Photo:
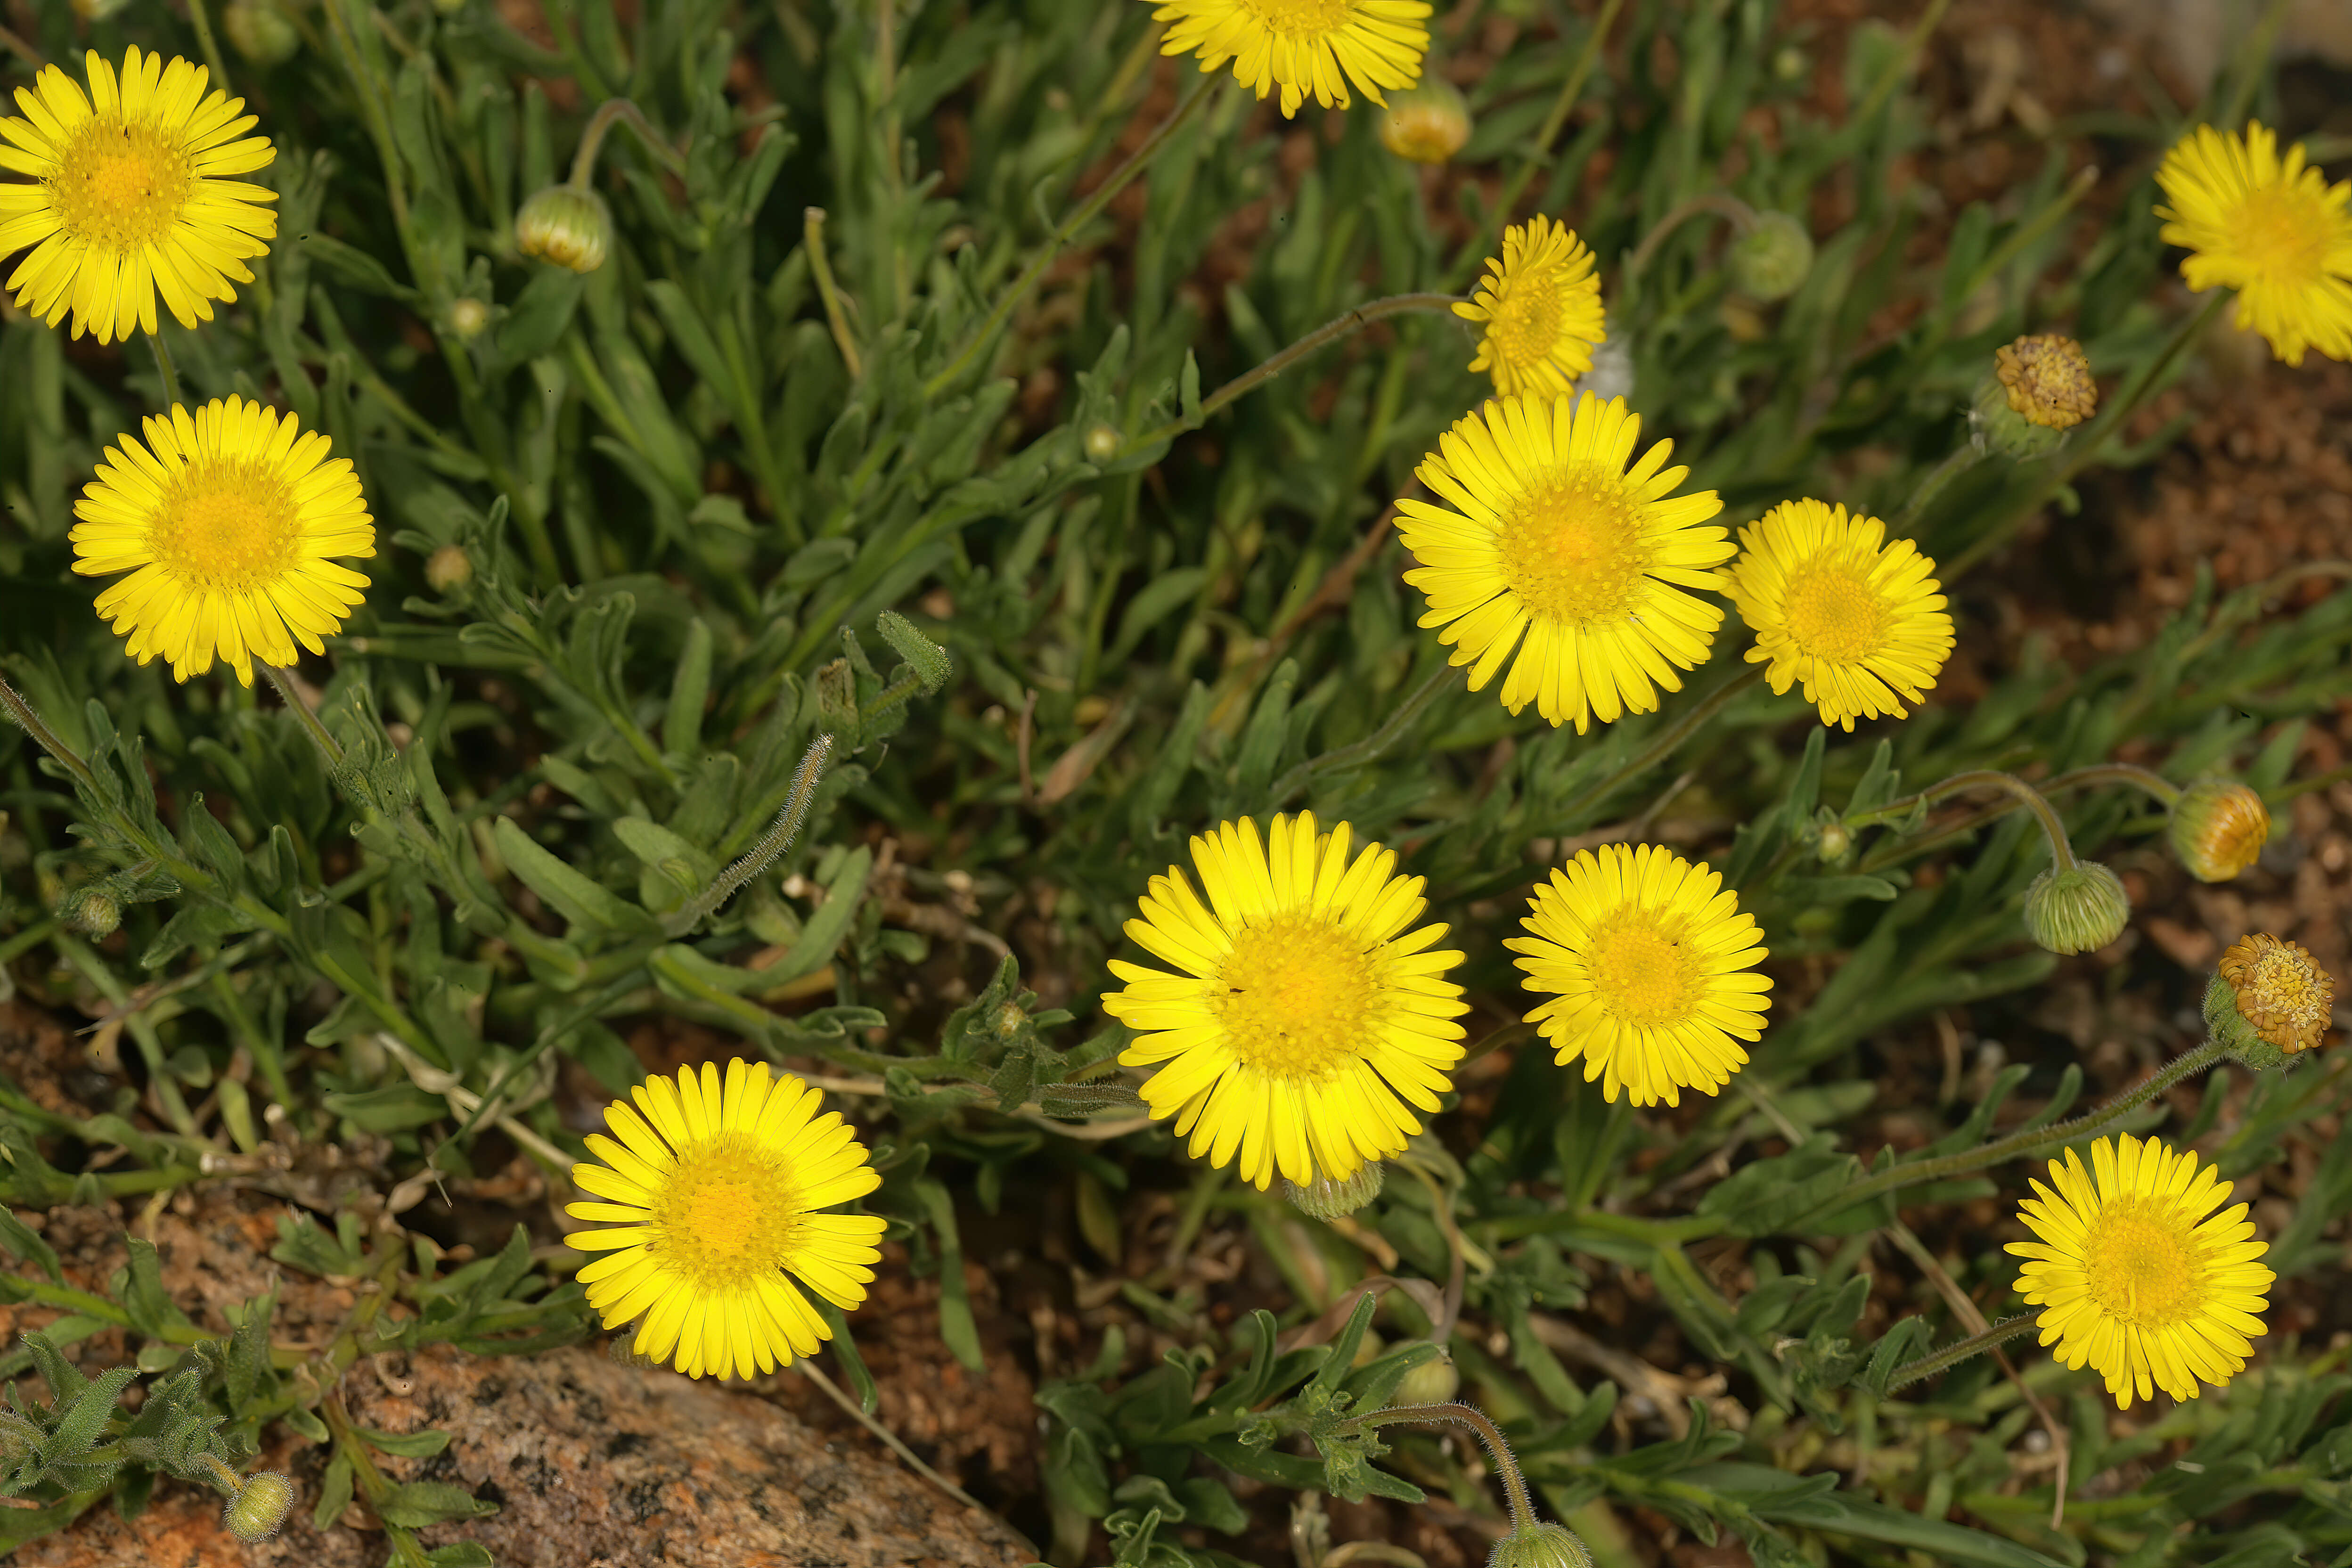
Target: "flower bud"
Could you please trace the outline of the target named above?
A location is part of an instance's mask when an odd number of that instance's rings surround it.
[[[1824,865],[1833,866],[1843,865],[1853,853],[1853,834],[1842,821],[1833,820],[1821,824],[1816,847],[1816,855]]]
[[[2063,955],[2095,950],[2114,941],[2123,932],[2129,912],[2128,898],[2119,879],[2111,869],[2095,862],[2082,861],[2070,868],[2046,869],[2028,887],[2023,917],[2033,940],[2046,950]]]
[[[1417,163],[1432,164],[1444,163],[1463,148],[1471,134],[1472,121],[1464,96],[1451,82],[1425,72],[1416,87],[1391,95],[1388,110],[1378,124],[1381,142],[1392,154]]]
[[[2203,1003],[2208,1027],[2237,1060],[2257,1069],[2280,1066],[2294,1054],[2316,1047],[2331,1023],[2335,981],[2305,948],[2265,933],[2253,933],[2225,950]]]
[[[912,670],[926,694],[936,695],[952,679],[953,664],[946,650],[920,633],[909,621],[896,613],[885,611],[877,619],[878,632]],[[1016,1018],[1026,1019],[1017,1007],[1011,1010]]]
[[[297,1493],[289,1477],[275,1472],[258,1472],[247,1477],[224,1510],[224,1524],[239,1541],[250,1546],[272,1535],[289,1513]]]
[[[86,887],[69,892],[61,901],[58,913],[65,923],[79,933],[96,938],[104,938],[116,931],[121,923],[121,910],[119,900],[100,888]]]
[[[1449,1352],[1441,1345],[1436,1357],[1410,1370],[1400,1382],[1389,1403],[1391,1406],[1444,1404],[1451,1402],[1460,1388],[1459,1373]]]
[[[2074,340],[2054,334],[2023,336],[1996,352],[1996,377],[2011,409],[2032,425],[2060,431],[2070,429],[2096,412],[2097,387],[2081,344]]]
[[[486,301],[468,296],[454,300],[448,308],[446,320],[450,331],[461,341],[468,341],[478,336],[488,324],[490,310]]]
[[[1786,299],[1803,284],[1812,263],[1815,249],[1808,231],[1797,218],[1784,212],[1767,211],[1757,214],[1757,222],[1729,247],[1728,267],[1735,288],[1756,300],[1768,302]]]
[[[222,28],[240,55],[260,67],[268,68],[283,64],[300,48],[299,34],[277,0],[233,0],[222,12]]]
[[[610,216],[603,199],[593,192],[555,184],[541,190],[525,203],[515,220],[516,243],[522,253],[582,274],[596,270],[605,260],[610,237]]]
[[[437,547],[427,559],[425,571],[427,583],[436,592],[446,595],[469,584],[473,572],[470,557],[462,547],[453,543]]]
[[[1083,445],[1087,460],[1097,465],[1106,464],[1115,459],[1123,443],[1121,433],[1108,424],[1097,423],[1087,429],[1083,436]]]
[[[1488,1568],[1592,1568],[1593,1558],[1580,1539],[1560,1524],[1547,1522],[1515,1531],[1498,1542],[1490,1554]]]
[[[2260,795],[2243,784],[2225,779],[2206,777],[2188,785],[2172,806],[2168,832],[2170,846],[2182,865],[2201,881],[2217,882],[2230,880],[2254,863],[2270,833],[2271,819]]]
[[[1305,1215],[1327,1222],[1353,1213],[1380,1194],[1384,1183],[1384,1163],[1372,1160],[1348,1177],[1336,1180],[1318,1172],[1313,1181],[1303,1186],[1284,1179],[1283,1187],[1286,1197]]]

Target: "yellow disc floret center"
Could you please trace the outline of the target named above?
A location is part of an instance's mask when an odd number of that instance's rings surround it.
[[[1321,38],[1339,30],[1350,20],[1357,0],[1241,0],[1243,8],[1276,37],[1287,38]]]
[[[677,1171],[653,1205],[654,1253],[699,1288],[718,1289],[740,1285],[779,1268],[793,1239],[802,1214],[791,1184],[770,1158],[736,1135],[727,1134],[697,1146],[681,1156]]]
[[[276,582],[295,566],[301,532],[299,512],[290,488],[274,468],[252,462],[218,460],[192,467],[166,493],[151,531],[150,546],[155,559],[173,576],[187,584],[226,593],[252,592]]]
[[[2207,1289],[2190,1227],[2168,1205],[2137,1195],[2110,1200],[2088,1226],[2084,1250],[2084,1268],[2091,1297],[2106,1313],[2139,1330],[2161,1330],[2185,1322],[2203,1309]]]
[[[2236,253],[2249,260],[2257,278],[2284,285],[2315,285],[2323,281],[2331,224],[2316,190],[2306,190],[2299,185],[2252,190],[2239,203],[2227,226]]]
[[[2241,994],[2258,1009],[2294,1030],[2317,1024],[2323,1026],[2332,1013],[2333,986],[2307,958],[2294,948],[2283,945],[2266,949],[2255,962]]]
[[[1542,271],[1532,271],[1513,279],[1493,310],[1488,332],[1498,356],[1507,363],[1525,368],[1548,359],[1560,334],[1563,306],[1552,279]]]
[[[1600,463],[1586,462],[1565,467],[1504,512],[1496,540],[1507,585],[1537,616],[1578,626],[1622,616],[1632,608],[1654,553],[1643,542],[1638,516],[1621,477]]]
[[[1628,909],[1595,926],[1589,951],[1590,972],[1597,998],[1605,1011],[1624,1024],[1655,1028],[1688,1021],[1702,990],[1696,956],[1679,921],[1669,926],[1654,912]]]
[[[1364,1037],[1373,1019],[1379,990],[1372,964],[1359,941],[1321,916],[1286,911],[1252,923],[1236,932],[1234,948],[1219,970],[1209,999],[1232,1048],[1244,1065],[1270,1078],[1317,1080],[1361,1053]]]
[[[1888,628],[1888,605],[1852,564],[1832,555],[1823,555],[1801,564],[1790,574],[1785,598],[1788,632],[1801,652],[1832,663],[1856,664],[1877,653],[1885,645]]]
[[[58,171],[46,184],[62,227],[68,237],[107,250],[131,252],[159,243],[184,212],[194,186],[194,172],[186,154],[155,125],[125,123],[119,116],[99,116],[85,123],[60,150]]]

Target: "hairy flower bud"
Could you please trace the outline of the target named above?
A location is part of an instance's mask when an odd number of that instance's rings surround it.
[[[1515,1531],[1498,1542],[1490,1554],[1488,1568],[1592,1568],[1593,1556],[1579,1537],[1561,1525],[1547,1522]]]
[[[2172,806],[2167,835],[2177,858],[2199,879],[2208,882],[2229,881],[2254,863],[2269,836],[2271,818],[2260,795],[2246,784],[2227,779],[2207,777],[2187,786]]]
[[[246,1478],[239,1489],[224,1509],[224,1524],[237,1539],[250,1546],[272,1535],[289,1513],[297,1493],[289,1477],[275,1472],[258,1472]]]
[[[1097,423],[1087,429],[1083,436],[1083,445],[1087,460],[1097,465],[1108,463],[1115,459],[1123,443],[1123,438],[1116,428],[1107,424]]]
[[[515,219],[516,244],[523,253],[583,274],[593,271],[604,264],[609,245],[610,219],[604,202],[594,192],[557,184],[541,189],[526,202]]]
[[[277,0],[233,0],[222,12],[222,28],[240,55],[264,68],[285,63],[300,48],[299,34]]]
[[[1329,1221],[1353,1213],[1377,1196],[1384,1184],[1384,1163],[1373,1160],[1347,1178],[1335,1180],[1318,1172],[1313,1181],[1303,1186],[1283,1179],[1284,1194],[1297,1209],[1314,1218]]]
[[[450,331],[462,341],[468,341],[478,336],[489,323],[490,307],[481,300],[467,296],[454,300],[448,307],[446,319]]]
[[[2128,898],[2119,878],[2108,868],[2095,862],[2082,861],[2070,868],[2046,869],[2028,887],[2023,917],[2033,940],[2046,950],[2063,955],[2095,950],[2116,940],[2123,931],[2129,914]]]
[[[1834,820],[1821,824],[1816,847],[1817,857],[1826,866],[1842,866],[1853,853],[1853,834],[1843,822]]]
[[[118,900],[101,889],[86,887],[68,892],[61,901],[58,912],[64,922],[81,934],[100,938],[110,935],[121,925],[121,909]]]
[[[1735,288],[1756,300],[1768,302],[1786,299],[1802,285],[1813,262],[1814,246],[1806,227],[1791,215],[1776,211],[1759,212],[1756,223],[1729,247],[1728,267]]]
[[[1385,148],[1394,155],[1417,163],[1432,164],[1444,163],[1462,149],[1471,135],[1472,121],[1464,95],[1451,83],[1426,72],[1414,88],[1391,95],[1388,110],[1379,121],[1379,134]]]
[[[427,559],[425,570],[427,583],[436,592],[446,595],[469,584],[473,572],[471,559],[463,548],[456,544],[445,544],[436,549]]]
[[[2335,981],[2305,948],[2265,933],[2253,933],[2225,950],[2203,1003],[2208,1027],[2236,1059],[2254,1069],[2281,1066],[2292,1055],[2317,1047],[2332,1020]]]
[[[1407,1372],[1389,1401],[1391,1406],[1447,1404],[1453,1400],[1460,1386],[1459,1373],[1450,1354],[1442,1345],[1436,1357]]]

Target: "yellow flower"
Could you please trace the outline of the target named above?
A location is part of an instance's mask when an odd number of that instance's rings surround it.
[[[2169,810],[2168,838],[2176,856],[2200,881],[2229,881],[2256,862],[2269,836],[2272,822],[2261,795],[2244,784],[2229,779],[2210,777],[2195,781],[2182,791]]]
[[[1232,59],[1234,77],[1263,100],[1278,83],[1282,114],[1293,117],[1307,95],[1325,107],[1349,108],[1351,84],[1377,104],[1387,106],[1381,90],[1410,88],[1418,79],[1430,36],[1422,23],[1433,11],[1423,0],[1170,0],[1154,10],[1154,19],[1169,24],[1161,47],[1162,55],[1197,53],[1203,73],[1214,72]]]
[[[2261,1039],[2290,1054],[2317,1047],[2333,1018],[2334,979],[2305,947],[2264,932],[2247,935],[2225,951],[2217,966],[2220,977],[2233,990],[2237,1013]]]
[[[1192,839],[1192,856],[1208,899],[1205,904],[1180,867],[1152,879],[1127,935],[1179,973],[1116,960],[1109,966],[1127,987],[1102,999],[1108,1014],[1139,1033],[1119,1060],[1160,1067],[1140,1090],[1154,1118],[1173,1117],[1192,1152],[1222,1166],[1239,1161],[1239,1173],[1263,1190],[1276,1172],[1297,1185],[1350,1177],[1370,1162],[1398,1153],[1423,1125],[1412,1110],[1434,1111],[1463,1048],[1461,987],[1441,978],[1464,954],[1428,951],[1447,933],[1442,923],[1407,930],[1426,908],[1423,878],[1395,878],[1396,854],[1373,843],[1353,857],[1348,823],[1318,836],[1312,813],[1274,816],[1266,843],[1248,818]]]
[[[1456,423],[1416,472],[1451,509],[1413,499],[1399,500],[1401,536],[1418,564],[1403,574],[1430,602],[1420,626],[1440,627],[1456,665],[1470,664],[1469,689],[1480,690],[1519,647],[1500,699],[1515,715],[1531,700],[1554,726],[1571,721],[1583,733],[1595,714],[1603,722],[1657,707],[1657,689],[1680,689],[1676,672],[1704,662],[1723,611],[1680,590],[1721,588],[1724,574],[1712,570],[1734,552],[1724,528],[1698,526],[1722,510],[1716,491],[1672,497],[1689,470],[1664,468],[1673,443],[1660,440],[1628,471],[1641,424],[1621,397],[1605,404],[1588,393],[1577,399],[1514,397],[1490,403]]]
[[[2160,237],[2191,251],[2181,270],[2190,288],[2200,292],[2218,284],[2239,291],[2235,323],[2264,335],[2280,361],[2300,365],[2306,345],[2337,360],[2352,360],[2352,182],[2328,185],[2318,170],[2306,167],[2300,142],[2279,157],[2275,133],[2255,121],[2244,136],[2203,126],[2168,153],[2156,176],[2170,205],[2155,209],[2166,220]]]
[[[583,1190],[614,1201],[569,1204],[572,1217],[614,1227],[576,1231],[564,1238],[575,1249],[606,1254],[583,1267],[578,1276],[607,1330],[642,1317],[633,1349],[657,1361],[670,1360],[686,1375],[748,1378],[814,1353],[830,1329],[796,1287],[794,1278],[844,1312],[863,1303],[885,1222],[878,1216],[819,1213],[872,1192],[881,1180],[838,1112],[819,1113],[820,1093],[789,1073],[772,1079],[766,1065],[736,1059],[721,1077],[714,1065],[653,1079],[608,1108],[605,1121],[619,1141],[592,1132],[585,1142],[602,1164],[576,1164],[572,1178]]]
[[[1486,260],[1491,275],[1482,279],[1472,301],[1454,305],[1454,314],[1486,326],[1470,370],[1490,372],[1497,395],[1564,393],[1592,366],[1591,348],[1607,338],[1594,257],[1572,231],[1539,215],[1528,224],[1505,229],[1502,258]]]
[[[1730,596],[1759,638],[1746,659],[1768,664],[1767,679],[1776,693],[1801,681],[1804,698],[1817,706],[1823,722],[1853,731],[1856,718],[1908,715],[1903,701],[1918,701],[1932,686],[1954,645],[1953,626],[1930,561],[1909,540],[1885,541],[1885,523],[1811,499],[1780,504],[1740,533],[1741,556],[1730,571]]]
[[[73,570],[84,575],[133,573],[98,595],[96,611],[129,639],[126,651],[142,665],[162,655],[181,681],[208,670],[216,656],[247,686],[252,658],[278,666],[294,661],[296,642],[317,653],[362,595],[368,579],[328,558],[374,554],[373,522],[349,458],[328,459],[329,439],[318,431],[302,435],[294,417],[234,397],[144,420],[145,445],[127,435],[109,449],[75,508]]]
[[[1586,1081],[1600,1080],[1610,1101],[1624,1094],[1633,1105],[1677,1104],[1684,1087],[1715,1094],[1748,1058],[1738,1041],[1759,1038],[1771,981],[1753,970],[1767,956],[1757,924],[1706,864],[1693,864],[1659,847],[1612,845],[1580,852],[1537,889],[1522,924],[1529,935],[1507,940],[1529,989],[1553,997],[1528,1014],[1563,1065],[1582,1057]]]
[[[2156,1141],[2125,1136],[2094,1142],[2090,1171],[2074,1149],[2049,1163],[2051,1187],[2036,1180],[2018,1215],[2038,1239],[2007,1244],[2009,1253],[2030,1259],[2020,1270],[2019,1290],[2027,1304],[2040,1307],[2040,1340],[2071,1370],[2091,1364],[2122,1409],[2162,1388],[2178,1400],[2200,1396],[2200,1380],[2220,1386],[2244,1367],[2273,1279],[2244,1204],[2211,1214],[2231,1194],[2216,1169]]]
[[[0,184],[0,257],[35,247],[6,281],[17,303],[54,325],[71,309],[75,337],[89,330],[102,343],[157,329],[155,293],[184,328],[213,319],[213,302],[235,300],[233,284],[253,281],[247,259],[264,255],[276,233],[275,192],[227,177],[267,167],[276,154],[267,137],[238,139],[257,121],[221,90],[205,95],[205,68],[129,49],[121,75],[93,51],[86,57],[89,95],[53,65],[15,95],[25,118],[0,119],[0,168],[30,177],[36,184]]]

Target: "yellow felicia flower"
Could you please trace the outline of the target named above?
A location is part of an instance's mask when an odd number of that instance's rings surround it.
[[[2170,205],[2158,207],[2163,239],[2192,252],[2181,266],[2185,280],[2198,292],[2218,285],[2239,291],[2235,323],[2264,335],[2280,361],[2299,365],[2307,345],[2338,360],[2352,360],[2352,182],[2328,185],[2319,171],[2305,166],[2304,147],[2297,143],[2280,158],[2274,132],[2255,122],[2243,137],[2203,125],[2168,153],[2156,176]]]
[[[208,670],[216,656],[247,686],[251,658],[279,666],[294,661],[296,642],[316,653],[361,598],[368,579],[329,558],[374,554],[373,523],[350,459],[328,458],[330,440],[320,432],[300,433],[296,418],[233,397],[144,421],[145,444],[125,435],[105,456],[75,507],[73,570],[86,575],[132,573],[98,595],[95,608],[128,639],[127,651],[142,665],[161,655],[181,681]]]
[[[1748,1058],[1738,1041],[1759,1038],[1771,981],[1753,970],[1767,956],[1755,919],[1738,910],[1736,893],[1723,889],[1720,875],[1657,847],[1612,845],[1580,852],[1536,890],[1522,925],[1529,935],[1507,940],[1529,989],[1553,996],[1528,1014],[1563,1065],[1582,1058],[1586,1081],[1600,1080],[1610,1101],[1624,1094],[1634,1105],[1677,1104],[1684,1087],[1715,1094]]]
[[[877,1216],[817,1213],[871,1193],[881,1180],[838,1112],[819,1113],[820,1093],[789,1073],[772,1079],[767,1065],[736,1059],[721,1077],[714,1065],[651,1079],[605,1112],[614,1139],[590,1133],[586,1145],[603,1164],[576,1164],[572,1178],[583,1190],[614,1201],[572,1203],[567,1214],[614,1227],[574,1232],[564,1238],[575,1249],[604,1253],[578,1275],[607,1330],[643,1317],[632,1348],[688,1375],[748,1378],[814,1353],[830,1329],[794,1284],[794,1278],[844,1312],[863,1303],[886,1221]]]
[[[87,330],[104,343],[157,328],[155,293],[183,327],[213,319],[213,302],[235,300],[233,284],[253,281],[247,259],[264,255],[276,231],[275,192],[227,177],[265,168],[276,155],[267,137],[239,138],[257,122],[223,91],[205,92],[205,68],[130,48],[121,73],[93,51],[86,57],[89,94],[53,65],[15,95],[25,118],[0,119],[0,167],[30,177],[36,184],[0,183],[0,257],[35,247],[6,281],[17,303],[54,325],[71,309],[76,337]]]
[[[1628,470],[1641,426],[1622,398],[1604,404],[1587,393],[1571,405],[1568,398],[1510,397],[1488,404],[1456,423],[1416,473],[1451,509],[1411,498],[1399,500],[1401,535],[1418,565],[1403,574],[1430,602],[1422,627],[1444,626],[1440,641],[1455,646],[1452,663],[1471,665],[1469,689],[1481,689],[1519,647],[1500,699],[1515,715],[1532,700],[1546,720],[1586,731],[1594,714],[1603,722],[1657,707],[1657,689],[1680,689],[1677,670],[1704,661],[1723,611],[1680,590],[1720,588],[1719,564],[1734,552],[1724,528],[1698,526],[1722,510],[1716,491],[1672,497],[1688,468],[1664,468],[1673,443],[1658,441]]]
[[[1489,372],[1497,394],[1561,394],[1592,367],[1591,348],[1607,338],[1594,257],[1573,232],[1539,215],[1528,224],[1506,228],[1501,258],[1488,258],[1489,276],[1482,279],[1473,300],[1454,305],[1455,315],[1486,325],[1471,370]]]
[[[1190,845],[1207,902],[1178,867],[1153,879],[1127,935],[1179,973],[1116,960],[1109,965],[1127,988],[1102,999],[1108,1014],[1140,1033],[1119,1060],[1160,1068],[1140,1090],[1154,1118],[1174,1118],[1192,1153],[1223,1167],[1238,1158],[1240,1173],[1263,1190],[1276,1172],[1297,1185],[1351,1177],[1368,1163],[1400,1152],[1423,1125],[1412,1110],[1434,1111],[1463,1047],[1461,987],[1441,978],[1464,954],[1428,951],[1447,933],[1443,923],[1408,929],[1426,907],[1421,878],[1395,878],[1396,854],[1373,843],[1353,857],[1348,823],[1318,836],[1312,813],[1274,816],[1265,843],[1251,819],[1224,824]]]
[[[2244,1203],[2213,1214],[2231,1194],[2215,1169],[2158,1141],[2125,1137],[2095,1141],[2088,1172],[2076,1150],[2049,1163],[2050,1187],[2036,1179],[2019,1215],[2038,1239],[2007,1245],[2009,1253],[2030,1259],[2020,1270],[2020,1291],[2027,1304],[2040,1307],[2040,1341],[2069,1369],[2091,1364],[2122,1409],[2162,1388],[2178,1400],[2198,1397],[2200,1380],[2221,1386],[2244,1367],[2273,1279]]]
[[[1930,561],[1908,540],[1885,541],[1884,522],[1809,499],[1780,504],[1739,534],[1742,554],[1730,571],[1730,596],[1759,638],[1746,660],[1768,664],[1767,679],[1776,694],[1801,682],[1805,700],[1817,705],[1823,722],[1853,731],[1856,717],[1908,716],[1903,701],[1918,701],[1935,681],[1954,645],[1953,626]]]
[[[1197,54],[1203,73],[1213,73],[1231,59],[1234,77],[1262,100],[1278,84],[1282,114],[1293,117],[1307,95],[1327,107],[1347,108],[1351,104],[1350,85],[1384,108],[1382,90],[1410,88],[1418,79],[1430,37],[1422,21],[1433,13],[1424,0],[1170,0],[1154,10],[1154,19],[1169,25],[1160,48],[1164,55]]]

